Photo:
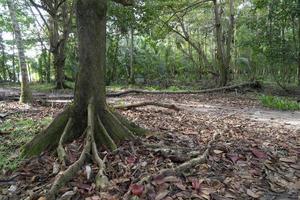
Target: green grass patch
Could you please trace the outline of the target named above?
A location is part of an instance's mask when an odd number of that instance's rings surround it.
[[[261,97],[260,95],[260,100],[263,106],[270,108],[281,110],[289,110],[293,111],[300,110],[300,103],[296,102],[297,101],[290,100],[286,98],[274,96],[266,95],[262,95]]]
[[[26,119],[22,118],[15,117],[5,120],[0,126],[0,131],[3,135],[0,135],[0,169],[7,171],[8,170],[15,170],[19,165],[22,160],[20,153],[20,147],[21,147],[32,139],[32,137],[51,122],[51,118],[49,117],[44,118],[41,120]]]

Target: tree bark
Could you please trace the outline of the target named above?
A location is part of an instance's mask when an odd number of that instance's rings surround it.
[[[44,134],[40,134],[33,139],[30,143],[25,146],[24,155],[34,155],[50,147],[56,147],[61,136],[63,128],[66,124],[69,117],[74,122],[70,132],[66,136],[66,142],[74,139],[82,135],[87,126],[87,108],[89,104],[93,104],[95,112],[94,114],[95,118],[99,118],[99,123],[97,123],[95,130],[95,140],[98,145],[102,145],[109,148],[113,146],[110,141],[118,142],[128,137],[132,137],[135,133],[140,134],[144,133],[144,130],[129,122],[121,116],[109,109],[106,103],[105,81],[106,55],[106,20],[107,0],[77,0],[76,10],[77,18],[77,24],[79,44],[79,71],[75,87],[74,98],[74,102],[70,108],[60,115],[61,119],[56,118],[44,132]],[[45,139],[47,137],[52,139],[53,140]],[[38,146],[38,148],[33,148],[33,146]],[[48,135],[44,137],[40,135]]]
[[[228,69],[225,64],[224,44],[224,43],[222,39],[222,28],[220,16],[220,5],[218,1],[219,0],[213,0],[214,6],[215,27],[216,29],[215,33],[216,35],[217,49],[217,53],[216,58],[217,56],[217,62],[219,67],[220,73],[220,86],[224,86],[227,84],[228,78]]]
[[[84,163],[89,153],[98,158],[95,146],[103,146],[112,150],[116,149],[118,142],[127,138],[131,138],[138,134],[144,134],[145,130],[130,122],[120,115],[109,108],[106,103],[105,81],[106,55],[106,22],[107,0],[77,0],[76,5],[77,23],[77,27],[79,43],[79,71],[74,94],[74,102],[63,112],[57,117],[53,121],[44,132],[34,137],[24,148],[23,155],[28,156],[36,155],[47,149],[58,147],[58,151],[60,155],[64,155],[62,148],[63,142],[68,142],[85,134],[85,142],[84,149],[80,157],[76,162],[72,164],[63,172],[58,175],[47,196],[49,200],[55,199],[60,187],[62,186],[73,177]],[[99,170],[100,179],[104,178],[101,169]],[[96,163],[100,166],[99,158]]]
[[[32,102],[32,94],[29,86],[28,77],[28,73],[27,69],[23,42],[21,33],[19,25],[16,16],[16,11],[15,6],[12,0],[7,0],[7,3],[9,10],[13,26],[15,37],[17,44],[19,58],[21,75],[21,91],[20,102],[24,103],[28,103]]]
[[[229,0],[230,17],[228,33],[226,48],[226,63],[225,65],[228,70],[230,68],[231,54],[231,49],[234,39],[234,32],[235,22],[234,5],[234,0]]]
[[[60,40],[59,33],[59,29],[58,20],[57,16],[52,16],[51,23],[50,28],[51,26],[50,35],[50,43],[51,47],[50,49],[53,56],[53,64],[55,71],[55,79],[56,89],[64,89],[65,87],[64,64],[65,66],[65,46],[67,38],[61,38]]]
[[[300,0],[298,0],[298,12],[299,10],[298,15],[298,85],[300,88]]]
[[[129,82],[130,84],[134,84],[135,83],[134,74],[134,30],[133,25],[131,25],[130,34],[130,71]],[[133,8],[132,11],[133,13]],[[134,13],[133,14],[134,16]]]
[[[1,67],[2,71],[1,72],[2,78],[5,82],[7,80],[7,76],[8,72],[6,66],[6,61],[5,48],[3,39],[2,35],[2,31],[0,28],[0,49],[2,58],[1,59]]]

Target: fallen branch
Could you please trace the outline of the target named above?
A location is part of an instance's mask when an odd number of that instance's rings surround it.
[[[126,105],[122,105],[114,106],[115,110],[116,109],[128,110],[133,108],[149,106],[154,106],[166,108],[171,109],[178,111],[181,110],[178,107],[173,104],[162,103],[156,102],[140,102],[142,103],[137,103]]]
[[[257,82],[251,82],[249,83],[245,83],[228,86],[216,88],[202,90],[188,91],[152,91],[137,89],[133,89],[120,92],[107,94],[107,97],[117,97],[124,96],[130,94],[196,94],[209,93],[223,91],[238,89],[245,88],[245,87],[258,88],[260,87],[260,84]]]
[[[223,91],[227,91],[249,87],[252,88],[260,88],[261,86],[259,82],[248,82],[250,83],[245,83],[228,86],[216,88],[200,90],[190,91],[153,91],[138,89],[132,89],[120,92],[113,93],[109,93],[105,96],[110,97],[117,97],[124,96],[130,94],[196,94],[209,93]],[[42,93],[33,93],[33,98],[37,101],[45,104],[50,103],[66,103],[71,102],[69,101],[73,99],[73,95],[63,94],[50,94],[50,95]],[[18,91],[17,93],[11,94],[6,94],[4,93],[0,94],[0,101],[10,100],[14,101],[18,101],[20,95]]]

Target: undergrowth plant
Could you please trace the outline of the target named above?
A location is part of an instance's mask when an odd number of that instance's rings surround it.
[[[286,98],[274,96],[268,95],[262,95],[261,97],[260,95],[260,100],[263,106],[270,108],[281,110],[292,110],[290,111],[300,110],[300,103],[296,102],[297,101],[290,100]]]

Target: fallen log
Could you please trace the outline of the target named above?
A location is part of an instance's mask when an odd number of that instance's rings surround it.
[[[200,94],[217,92],[224,91],[231,91],[237,89],[247,88],[252,88],[256,89],[261,87],[260,83],[256,81],[257,82],[251,82],[222,87],[200,90],[177,91],[153,91],[138,89],[132,89],[124,91],[112,93],[107,93],[106,97],[118,97],[127,95],[132,94]],[[69,94],[54,94],[34,93],[33,95],[34,99],[39,100],[39,101],[47,99],[48,100],[71,100],[73,99],[73,95]],[[18,101],[19,99],[19,94],[7,94],[3,93],[5,94],[0,94],[0,101],[9,100]]]
[[[191,91],[153,91],[138,89],[132,89],[120,92],[112,93],[107,94],[107,97],[117,97],[124,96],[130,94],[196,94],[209,93],[223,91],[228,91],[238,89],[247,88],[245,87],[256,88],[261,88],[261,87],[260,83],[256,81],[257,82],[252,82],[239,84],[228,86],[221,87],[217,88],[208,89]]]
[[[127,105],[123,105],[113,106],[113,108],[118,109],[124,110],[128,110],[133,108],[149,106],[154,106],[166,108],[171,109],[178,111],[180,110],[176,105],[172,104],[163,103],[155,102],[139,102],[141,103],[136,103]]]

